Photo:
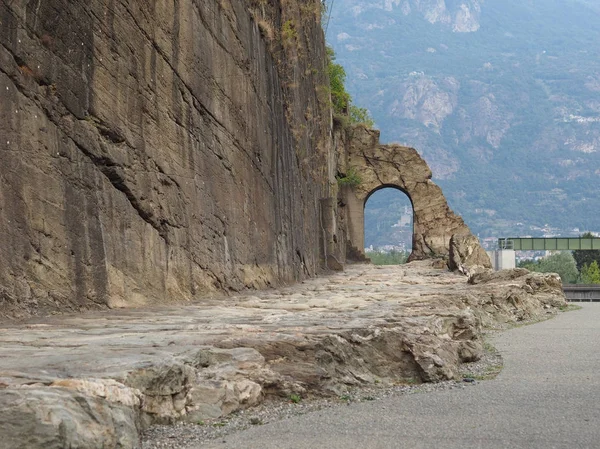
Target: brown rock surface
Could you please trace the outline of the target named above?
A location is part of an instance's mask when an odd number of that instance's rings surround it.
[[[467,275],[474,272],[492,268],[491,262],[487,254],[480,244],[478,239],[471,234],[464,235],[454,234],[450,240],[450,246],[448,266],[453,271],[458,271]]]
[[[0,326],[0,403],[10,427],[3,426],[0,435],[4,441],[17,441],[32,432],[45,409],[53,419],[40,426],[40,440],[30,439],[29,449],[48,447],[36,441],[61,441],[61,420],[69,420],[76,434],[82,426],[81,444],[72,447],[103,447],[96,440],[111,437],[123,447],[137,447],[137,429],[152,423],[181,419],[196,421],[208,417],[216,417],[259,403],[266,395],[316,395],[341,394],[347,386],[406,381],[431,381],[455,378],[460,372],[460,362],[478,359],[481,349],[481,327],[546,316],[565,303],[558,278],[522,270],[472,275],[468,283],[465,277],[431,267],[431,262],[423,261],[388,268],[358,264],[330,277],[313,279],[288,288],[195,303],[185,307],[166,307],[89,313]],[[95,426],[85,426],[90,419]]]

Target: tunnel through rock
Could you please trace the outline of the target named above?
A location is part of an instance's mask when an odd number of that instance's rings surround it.
[[[394,186],[384,186],[373,191],[365,200],[364,213],[365,251],[369,253],[376,252],[388,254],[410,252],[412,248],[413,226],[413,207],[409,197],[400,189]]]

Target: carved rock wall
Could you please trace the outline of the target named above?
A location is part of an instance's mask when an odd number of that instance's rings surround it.
[[[358,127],[334,130],[331,118],[324,40],[320,22],[320,0],[268,2],[244,0],[150,2],[144,5],[130,0],[46,1],[0,3],[0,236],[0,317],[26,317],[35,314],[186,301],[209,295],[294,281],[315,275],[320,268],[342,270],[347,257],[363,258],[363,212],[365,199],[376,189],[392,185],[405,191],[413,200],[415,230],[412,259],[447,256],[451,235],[471,235],[467,227],[449,208],[441,191],[431,180],[431,171],[415,150],[395,145],[379,145],[379,132]],[[358,169],[363,182],[355,188],[338,188],[335,176],[351,167]]]
[[[75,1],[0,2],[0,316],[14,317],[49,311],[125,306],[187,300],[214,292],[262,287],[314,275],[319,265],[319,199],[328,195],[330,111],[318,97],[318,86],[326,85],[319,1],[256,4],[249,0],[146,2],[105,0]]]

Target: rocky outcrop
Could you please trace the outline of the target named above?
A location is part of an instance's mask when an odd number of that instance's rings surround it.
[[[152,2],[144,7],[135,2],[53,0],[0,3],[0,167],[0,302],[0,317],[23,317],[31,314],[184,301],[219,292],[261,287],[298,280],[315,274],[320,264],[319,198],[330,196],[328,146],[330,114],[326,99],[319,97],[319,86],[326,86],[323,32],[319,24],[321,1],[273,3],[246,0]]]
[[[466,235],[454,234],[450,240],[450,248],[448,264],[449,269],[453,271],[459,271],[466,275],[473,274],[474,272],[492,268],[491,261],[487,253],[484,251],[476,237],[470,234]]]
[[[475,310],[484,326],[493,327],[496,323],[504,321],[518,321],[529,320],[540,314],[540,308],[550,309],[566,306],[560,277],[554,273],[537,273],[520,268],[494,272],[490,270],[475,273],[469,277],[468,283],[478,287],[479,296],[469,295],[463,298],[464,302]]]
[[[400,99],[394,101],[390,106],[390,114],[394,117],[403,119],[416,120],[427,127],[439,131],[442,127],[444,120],[453,113],[457,105],[460,84],[454,77],[448,77],[438,82],[431,77],[422,73],[411,75],[401,86]],[[447,171],[453,167],[446,167]]]
[[[258,404],[268,396],[343,396],[349,386],[431,381],[461,378],[461,362],[478,360],[482,349],[481,329],[551,315],[565,303],[558,278],[521,269],[475,274],[469,280],[446,270],[434,269],[430,261],[417,261],[405,266],[385,267],[353,265],[344,272],[256,296],[240,295],[191,306],[156,309],[118,310],[107,313],[66,316],[33,324],[11,325],[0,332],[0,420],[0,436],[9,448],[139,448],[138,431],[150,424],[186,420],[192,422],[219,417]]]
[[[477,31],[480,26],[481,0],[464,0],[460,2],[452,2],[444,0],[385,0],[382,2],[370,2],[362,0],[345,0],[342,4],[342,9],[351,11],[355,16],[359,16],[364,13],[373,9],[383,9],[387,11],[391,11],[397,8],[406,16],[413,14],[417,14],[421,16],[431,24],[439,23],[452,29],[453,32],[458,32],[465,33]],[[373,27],[374,24],[365,24],[364,27]],[[392,24],[396,22],[391,21]]]

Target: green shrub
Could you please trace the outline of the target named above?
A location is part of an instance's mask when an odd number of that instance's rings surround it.
[[[359,124],[363,124],[371,129],[374,125],[374,121],[369,112],[366,108],[361,108],[354,105],[351,105],[349,109],[349,114],[351,123]]]
[[[581,271],[581,279],[584,284],[600,284],[600,267],[595,259],[592,263],[584,265]]]
[[[327,47],[328,65],[328,72],[330,83],[331,100],[335,114],[347,114],[348,109],[351,99],[345,87],[346,73],[343,67],[339,64],[335,63],[335,53],[331,47]]]
[[[531,271],[547,273],[558,273],[560,276],[563,283],[576,283],[579,273],[577,269],[575,260],[570,252],[558,252],[542,259],[538,261],[528,260],[523,261],[518,264],[519,267],[525,268]]]
[[[360,177],[354,168],[349,168],[346,174],[338,174],[336,177],[339,186],[345,186],[353,186],[352,187],[360,185],[362,181]]]
[[[294,24],[292,20],[287,20],[289,21],[284,22],[282,26],[281,33],[284,43],[289,42],[296,40],[297,36],[297,32]]]

